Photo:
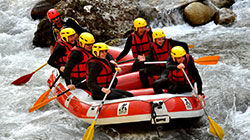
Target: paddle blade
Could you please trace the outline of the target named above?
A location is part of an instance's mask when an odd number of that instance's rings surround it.
[[[50,89],[47,90],[47,91],[42,94],[34,104],[33,106],[35,106],[44,101],[47,99],[48,99],[50,91],[52,90]]]
[[[28,82],[31,78],[34,73],[33,71],[32,73],[25,75],[17,79],[10,84],[17,85],[22,85]]]
[[[92,124],[88,127],[82,139],[83,140],[93,140],[94,132],[94,126],[96,122],[95,119]]]
[[[195,45],[190,45],[192,44],[188,45],[188,48],[193,48],[194,46]]]
[[[208,116],[209,124],[209,129],[210,133],[211,133],[217,136],[217,138],[218,136],[220,140],[222,140],[224,136],[224,132],[222,128],[215,122],[211,119],[212,118]]]
[[[202,65],[214,65],[218,63],[220,56],[204,56],[206,57],[202,57],[200,58],[195,60],[195,63]]]
[[[56,96],[53,97],[44,101],[40,103],[35,106],[31,107],[29,110],[29,112],[32,112],[42,107],[48,103],[58,97]]]

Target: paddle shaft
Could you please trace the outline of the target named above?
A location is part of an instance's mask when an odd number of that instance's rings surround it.
[[[196,63],[202,65],[214,65],[218,63],[220,56],[206,56],[199,58],[193,61]],[[144,62],[144,64],[164,64],[168,62],[166,61],[153,61],[149,62]]]
[[[166,61],[153,61],[149,62],[144,62],[144,64],[164,64],[168,62]]]
[[[59,75],[53,83],[46,92],[43,93],[34,104],[33,106],[35,106],[40,103],[44,101],[46,99],[48,99],[49,93],[59,79],[61,75]]]
[[[132,61],[136,60],[138,58],[134,58],[132,59],[131,59],[123,61],[117,62],[117,64],[120,64]],[[188,48],[193,48],[195,46],[193,45],[188,45]]]
[[[35,73],[36,72],[48,64],[48,62],[47,62],[40,67],[34,71],[32,72]]]
[[[96,121],[101,110],[105,101],[108,94],[105,94],[105,95],[102,101],[98,111],[95,117],[94,121]],[[118,72],[116,71],[109,86],[108,89],[110,89]]]
[[[197,93],[196,89],[195,89],[187,75],[184,69],[182,69],[183,72],[185,76],[191,87],[194,91],[198,99],[201,100]],[[202,109],[203,107],[204,112],[208,118],[208,115],[202,103],[201,102]]]
[[[123,61],[117,62],[117,64],[120,64],[132,61],[136,60],[136,58],[132,58],[134,59],[131,59]]]
[[[51,89],[55,86],[56,82],[60,79],[61,75],[61,73],[56,79],[53,84],[48,88]]]

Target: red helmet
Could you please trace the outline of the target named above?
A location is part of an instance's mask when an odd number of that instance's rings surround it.
[[[56,9],[50,9],[49,11],[48,9],[47,16],[49,19],[50,20],[51,20],[61,15],[60,14]]]

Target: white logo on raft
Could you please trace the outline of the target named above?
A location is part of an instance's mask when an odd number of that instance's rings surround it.
[[[118,106],[117,114],[118,116],[121,115],[127,115],[128,113],[129,106],[129,102],[123,102],[125,103],[120,103]]]
[[[181,98],[184,103],[187,110],[192,110],[192,105],[188,99],[186,98]]]

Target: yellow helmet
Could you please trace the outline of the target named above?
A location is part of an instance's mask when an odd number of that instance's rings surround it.
[[[107,44],[100,42],[102,43],[95,43],[92,48],[92,54],[97,57],[99,57],[99,52],[104,50],[108,50],[109,49]]]
[[[186,56],[186,52],[183,47],[179,46],[176,46],[172,48],[171,51],[171,55],[174,62],[175,60],[175,58],[184,56],[185,54]]]
[[[65,42],[68,42],[68,37],[72,35],[76,34],[75,30],[71,28],[64,28],[66,29],[62,29],[60,32],[61,39]]]
[[[165,35],[164,31],[160,29],[155,29],[157,30],[154,30],[152,35],[153,37],[153,41],[154,43],[156,38],[160,38],[165,37]]]
[[[134,27],[136,28],[136,32],[137,31],[139,27],[143,27],[147,26],[147,21],[146,23],[145,19],[141,18],[138,18],[134,20]]]
[[[84,49],[84,45],[87,44],[94,44],[95,42],[94,36],[90,33],[86,32],[82,33],[81,32],[81,36],[80,34],[79,39],[80,47],[83,47]]]

